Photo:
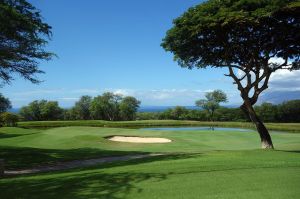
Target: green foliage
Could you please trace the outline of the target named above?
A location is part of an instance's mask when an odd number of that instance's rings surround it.
[[[103,93],[103,95],[95,97],[92,101],[91,104],[90,109],[91,115],[93,119],[100,119],[113,121],[114,120],[118,120],[119,116],[119,104],[121,100],[122,99],[120,95],[116,95],[110,92],[105,92],[107,93]]]
[[[174,27],[168,31],[162,43],[162,47],[166,50],[174,53],[174,58],[181,66],[190,68],[195,67],[204,68],[208,66],[217,67],[225,67],[237,65],[243,69],[249,70],[264,69],[264,63],[274,56],[285,59],[289,58],[293,65],[288,68],[293,69],[299,68],[299,41],[299,12],[300,6],[298,0],[229,0],[210,0],[206,2],[191,8],[178,18],[174,20]],[[273,65],[268,67],[275,69]]]
[[[47,43],[47,39],[51,38],[51,28],[48,24],[43,22],[42,16],[40,15],[40,11],[25,0],[1,0],[0,3],[0,79],[2,79],[3,83],[9,83],[13,78],[13,72],[34,83],[38,83],[40,81],[36,79],[35,74],[43,72],[38,69],[38,60],[48,60],[53,57],[53,53],[48,52],[43,49]]]
[[[300,100],[293,100],[282,103],[278,107],[278,121],[285,122],[300,122]]]
[[[0,122],[1,126],[3,126],[12,127],[17,126],[17,122],[19,121],[19,117],[18,115],[7,112],[3,112],[5,113],[1,113],[0,116]]]
[[[82,96],[79,101],[76,102],[75,105],[71,111],[74,111],[76,116],[75,115],[76,119],[82,120],[86,120],[91,119],[90,108],[92,101],[92,97],[88,96]]]
[[[119,105],[120,114],[120,118],[123,120],[128,121],[137,119],[136,118],[136,113],[139,107],[140,103],[136,98],[129,96],[128,97],[124,97],[121,101]]]
[[[37,100],[32,102],[27,106],[25,106],[20,109],[20,114],[23,118],[24,120],[29,121],[33,121],[52,120],[58,120],[63,118],[63,109],[59,107],[58,102],[54,101],[49,101],[43,100],[37,101]]]
[[[300,109],[299,111],[300,104],[300,100],[291,100],[277,105],[269,103],[264,103],[260,105],[255,106],[255,110],[261,119],[265,122],[300,122]],[[157,119],[166,120],[170,119],[175,120],[187,120],[202,121],[206,121],[210,120],[210,114],[207,114],[207,110],[191,110],[184,107],[178,107],[166,110],[162,112],[146,113],[138,113],[137,120],[152,120]],[[214,121],[237,121],[241,122],[250,121],[249,119],[241,109],[237,108],[232,108],[220,107],[215,110],[214,117]]]
[[[189,110],[184,107],[180,106],[176,106],[176,107],[172,109],[168,109],[160,114],[159,119],[167,119],[178,120],[182,120],[186,119],[189,113]]]
[[[66,120],[77,120],[78,116],[76,111],[74,107],[73,107],[69,109],[65,109],[63,112],[63,119]]]
[[[0,92],[0,113],[2,113],[6,111],[11,108],[11,103],[9,99],[4,97]]]
[[[219,103],[223,102],[227,102],[227,97],[225,93],[223,91],[219,90],[214,90],[216,91],[206,93],[205,97],[207,98],[196,101],[196,105],[208,111],[210,115],[210,120],[212,121],[214,120],[214,116],[215,110],[219,108],[220,107]]]
[[[136,115],[136,120],[158,120],[160,115],[160,113],[158,112],[137,112]]]
[[[110,92],[105,92],[107,93],[104,93],[100,96],[95,97],[92,101],[90,107],[91,118],[111,121],[122,120],[135,120],[137,110],[140,104],[140,101],[139,101],[135,98],[131,96],[124,97],[120,95],[114,94]]]
[[[254,107],[256,112],[264,122],[267,122],[278,121],[278,106],[274,105],[270,103],[263,103],[259,106],[256,106]]]

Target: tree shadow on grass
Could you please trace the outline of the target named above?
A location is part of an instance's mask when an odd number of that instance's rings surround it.
[[[51,198],[100,198],[117,199],[124,198],[129,193],[133,191],[141,192],[142,188],[137,186],[138,183],[148,180],[161,180],[166,178],[165,174],[153,173],[140,173],[126,172],[109,174],[100,172],[93,172],[95,173],[80,174],[68,176],[56,177],[57,178],[15,180],[8,183],[0,183],[1,187],[1,197],[6,199],[11,198]]]
[[[7,138],[9,138],[21,136],[23,135],[17,134],[10,134],[0,133],[0,139]]]
[[[172,160],[187,158],[194,155],[178,154],[180,155],[172,155],[148,158],[136,160],[117,162],[119,163],[110,163],[88,168],[77,169],[68,171],[62,171],[17,178],[0,180],[0,194],[2,198],[32,198],[30,199],[39,198],[97,198],[118,199],[125,198],[129,193],[136,192],[140,192],[146,188],[138,185],[145,181],[158,182],[167,179],[168,173],[137,172],[135,171],[127,172],[121,169],[121,171],[117,169],[113,172],[108,172],[104,169],[115,167],[126,166],[146,163],[155,161]]]
[[[25,147],[20,147],[0,146],[0,159],[4,159],[5,163],[5,169],[8,170],[25,169],[32,168],[38,166],[45,166],[54,164],[60,162],[89,159],[113,156],[119,156],[133,154],[137,155],[138,154],[148,154],[147,152],[135,151],[123,151],[107,150],[92,148],[65,149],[45,149]]]
[[[105,157],[112,156],[126,155],[131,154],[144,154],[146,153],[131,151],[113,151],[97,149],[90,148],[68,149],[45,149],[25,147],[20,147],[0,146],[0,159],[5,159],[5,166],[6,170],[20,169],[25,168],[31,168],[40,165],[46,165],[53,164],[57,162],[85,159]]]
[[[300,153],[300,150],[275,150],[278,151],[283,152],[296,153]]]

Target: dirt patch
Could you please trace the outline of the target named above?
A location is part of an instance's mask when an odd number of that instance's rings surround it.
[[[163,138],[147,137],[128,136],[112,136],[107,139],[111,141],[122,142],[139,143],[166,143],[173,142],[169,139]]]

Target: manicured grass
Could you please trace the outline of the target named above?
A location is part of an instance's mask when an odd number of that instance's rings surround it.
[[[205,126],[226,127],[232,127],[251,128],[255,128],[252,123],[242,122],[210,122],[196,121],[162,120],[151,120],[129,121],[123,121],[115,122],[117,121],[110,122],[112,121],[94,120],[86,120],[80,121],[43,121],[23,122],[19,122],[18,125],[19,127],[30,128],[51,128],[55,127],[78,126],[83,126],[106,127],[129,127],[134,128],[138,127],[161,126]],[[300,133],[300,123],[265,123],[269,130],[284,131],[296,132]]]
[[[242,198],[253,198],[257,199],[264,198],[284,198],[295,199],[300,197],[300,134],[292,133],[271,133],[276,149],[272,151],[260,150],[259,138],[256,132],[186,131],[149,131],[133,129],[88,127],[59,127],[61,128],[40,129],[0,128],[0,158],[4,158],[9,169],[30,167],[38,164],[77,159],[132,153],[146,153],[157,152],[170,154],[165,156],[96,166],[89,168],[19,177],[0,179],[0,198],[110,198],[114,199],[129,198],[157,198],[161,199],[194,198],[219,198],[223,199]],[[161,144],[146,144],[120,143],[108,141],[104,137],[112,135],[128,135],[162,137],[171,139],[173,143]]]
[[[0,141],[0,158],[5,158],[7,169],[16,168],[24,168],[43,163],[53,163],[53,162],[115,155],[119,155],[131,153],[148,153],[153,152],[176,153],[197,153],[205,151],[220,150],[236,150],[259,149],[260,145],[259,137],[256,132],[245,132],[197,131],[149,131],[134,129],[111,128],[89,127],[61,127],[43,130],[33,129],[9,128],[0,128],[0,136],[4,137]],[[104,137],[113,135],[124,135],[162,137],[171,139],[173,142],[165,144],[151,144],[121,143],[109,141]],[[286,133],[273,133],[272,135],[274,144],[277,149],[298,150],[300,145],[300,134]]]
[[[106,165],[86,169],[44,174],[39,175],[0,180],[0,191],[2,198],[108,198],[112,199],[131,198],[161,199],[204,198],[210,199],[213,198],[228,199],[237,198],[248,199],[273,198],[278,199],[285,198],[294,199],[299,198],[300,192],[299,186],[300,180],[300,156],[298,152],[269,151],[255,151],[222,151],[210,152],[192,155],[181,155],[164,157]]]

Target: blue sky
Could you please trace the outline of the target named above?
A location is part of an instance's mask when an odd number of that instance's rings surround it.
[[[198,0],[113,0],[76,0],[72,1],[64,0],[29,0],[33,5],[40,9],[45,21],[53,27],[53,37],[46,48],[59,56],[48,62],[42,62],[39,67],[46,73],[38,77],[45,82],[35,85],[18,77],[11,84],[3,87],[1,92],[11,100],[16,109],[36,99],[58,100],[61,106],[70,107],[82,95],[96,96],[104,92],[109,91],[125,95],[133,95],[142,101],[142,105],[193,105],[195,100],[203,97],[205,92],[220,88],[225,91],[229,98],[229,104],[237,104],[241,102],[239,94],[229,78],[223,75],[226,71],[220,69],[190,70],[181,68],[174,62],[171,54],[164,51],[159,45],[167,30],[172,26],[172,20],[180,15],[188,8],[202,2]],[[296,82],[297,88],[293,89],[299,97],[298,89],[300,82]]]

